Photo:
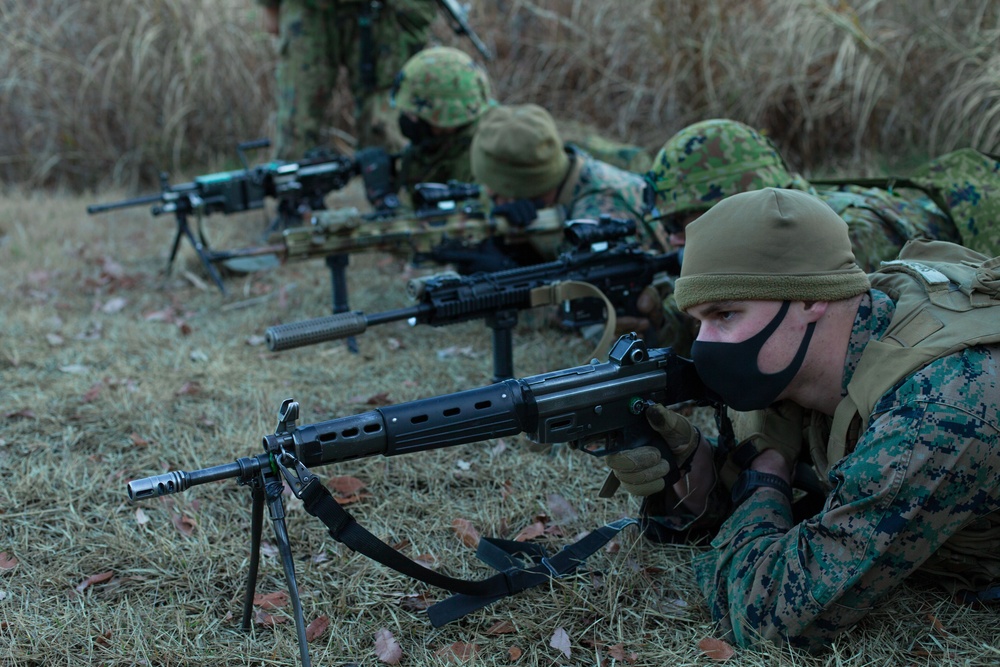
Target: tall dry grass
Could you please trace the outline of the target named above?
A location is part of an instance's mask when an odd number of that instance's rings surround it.
[[[731,117],[768,130],[796,166],[809,172],[833,169],[873,170],[899,168],[918,158],[969,145],[988,151],[1000,150],[1000,5],[992,0],[869,0],[865,2],[818,0],[628,0],[477,0],[472,9],[472,22],[498,56],[489,66],[500,101],[543,103],[559,117],[593,124],[612,138],[634,142],[653,151],[684,125],[708,117]],[[199,172],[232,155],[237,142],[272,133],[274,42],[260,30],[260,9],[250,0],[129,0],[120,3],[2,0],[0,10],[0,173],[6,183],[75,187],[152,185],[159,170]],[[351,133],[349,103],[343,95],[331,102],[340,130]],[[438,41],[470,49],[440,21],[433,32]]]

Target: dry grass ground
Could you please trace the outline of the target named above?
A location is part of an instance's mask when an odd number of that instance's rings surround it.
[[[172,225],[141,208],[89,218],[84,206],[152,187],[161,168],[190,177],[232,162],[236,142],[271,134],[274,42],[260,31],[260,11],[247,0],[130,0],[120,3],[0,0],[0,222],[0,533],[0,665],[294,665],[298,654],[287,606],[245,636],[238,628],[249,543],[249,494],[232,482],[204,485],[169,499],[132,505],[124,492],[127,480],[173,469],[197,469],[256,453],[282,399],[296,397],[306,423],[370,409],[369,400],[404,401],[486,384],[492,375],[488,329],[475,322],[442,329],[388,325],[359,337],[359,356],[336,344],[271,355],[259,341],[267,325],[328,313],[330,284],[321,262],[290,265],[265,274],[228,277],[226,299],[209,286],[186,248],[172,278],[161,277]],[[688,0],[479,0],[472,20],[499,58],[489,66],[499,100],[544,103],[559,117],[594,123],[610,136],[656,149],[676,130],[702,117],[729,116],[767,129],[798,168],[873,172],[963,145],[1000,151],[998,4],[992,0],[875,2]],[[714,631],[689,571],[692,547],[654,547],[626,531],[616,549],[595,555],[589,573],[513,598],[441,629],[432,629],[409,595],[439,592],[406,580],[334,543],[319,524],[291,501],[289,527],[307,620],[328,616],[331,626],[311,644],[314,665],[377,664],[374,635],[385,628],[399,641],[406,665],[446,664],[439,651],[460,642],[479,646],[471,665],[684,665],[712,663],[698,645]],[[539,539],[554,550],[585,529],[636,511],[628,499],[598,500],[603,465],[579,453],[533,454],[519,438],[389,459],[369,459],[318,471],[325,480],[351,475],[367,485],[351,510],[378,535],[452,575],[487,576],[451,525],[465,518],[483,534],[510,537],[546,514],[552,531]],[[939,593],[904,586],[823,657],[784,650],[738,651],[730,665],[993,665],[1000,662],[998,614],[958,606]],[[514,363],[519,376],[575,365],[591,354],[582,340],[526,323],[515,334]],[[352,307],[373,311],[404,305],[401,263],[385,256],[354,257],[349,272]],[[209,220],[213,238],[246,243],[264,227],[261,216]],[[270,594],[286,586],[273,547],[266,550],[258,590]],[[352,131],[344,97],[333,103],[339,131]],[[570,656],[550,644],[560,627],[570,640]],[[469,49],[439,24],[438,40]],[[87,197],[44,189],[56,186],[91,192]],[[490,631],[501,620],[513,623],[512,633]]]
[[[203,485],[167,499],[130,504],[124,488],[128,480],[172,469],[195,470],[257,453],[261,436],[272,430],[279,401],[291,395],[301,402],[303,423],[369,410],[368,400],[404,401],[486,384],[492,375],[488,330],[477,322],[439,329],[390,324],[359,337],[360,355],[352,355],[339,343],[272,355],[257,341],[267,325],[327,313],[330,291],[322,262],[292,264],[263,274],[227,278],[230,297],[201,286],[192,252],[186,249],[173,279],[158,274],[165,260],[171,224],[140,209],[93,218],[83,212],[90,198],[10,192],[0,200],[0,470],[0,665],[19,667],[49,665],[294,665],[299,657],[288,607],[271,611],[278,625],[257,623],[249,636],[238,630],[249,545],[249,494],[231,481]],[[714,632],[688,566],[695,547],[654,547],[627,530],[613,549],[593,556],[589,572],[502,602],[437,630],[412,605],[417,594],[439,599],[444,593],[406,579],[342,547],[291,499],[288,524],[307,621],[326,616],[331,626],[310,644],[314,665],[377,664],[375,634],[385,628],[398,640],[407,665],[448,664],[440,652],[459,642],[478,647],[468,665],[674,665],[711,663],[698,644]],[[467,519],[482,534],[510,538],[545,514],[550,532],[537,539],[554,551],[583,531],[635,511],[627,497],[603,501],[595,497],[604,475],[600,462],[565,448],[550,456],[533,453],[517,438],[387,459],[368,459],[317,470],[325,481],[347,475],[364,481],[363,497],[348,508],[377,535],[448,574],[480,578],[489,574],[452,528],[454,519]],[[998,614],[954,605],[942,594],[904,587],[822,658],[775,648],[738,652],[731,663],[750,665],[996,664],[1000,658]],[[581,339],[526,324],[515,331],[515,372],[527,375],[578,364],[591,353]],[[352,307],[370,311],[403,305],[401,264],[385,255],[353,257],[349,273]],[[287,588],[268,526],[258,593],[274,593]],[[259,216],[210,219],[219,237],[253,237],[264,225]],[[569,637],[569,657],[550,643],[560,627]],[[512,623],[512,633],[490,630],[503,620]]]

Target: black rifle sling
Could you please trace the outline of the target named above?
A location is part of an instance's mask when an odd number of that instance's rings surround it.
[[[450,591],[456,595],[430,606],[427,612],[433,626],[438,627],[508,596],[571,573],[588,557],[597,551],[627,526],[639,523],[635,519],[627,518],[600,527],[575,543],[568,545],[552,557],[547,557],[543,548],[535,544],[489,538],[481,538],[476,556],[500,572],[484,580],[474,581],[454,578],[434,572],[405,556],[375,536],[357,522],[332,496],[318,478],[313,478],[299,494],[308,513],[318,518],[327,526],[332,537],[352,549],[396,571],[428,584]],[[518,556],[527,557],[527,562],[520,560]]]

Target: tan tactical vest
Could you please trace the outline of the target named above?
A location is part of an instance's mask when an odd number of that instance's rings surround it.
[[[870,276],[873,288],[886,293],[897,305],[888,329],[881,340],[872,340],[867,345],[847,389],[848,394],[837,407],[824,452],[814,440],[810,448],[823,479],[829,467],[850,451],[865,428],[878,400],[899,381],[935,360],[974,345],[1000,343],[1000,256],[991,259],[959,245],[922,239],[908,242],[894,261],[884,262],[879,270]],[[1000,581],[1000,518],[994,514],[979,520],[955,535],[920,570],[956,580],[956,586],[975,589]],[[822,430],[813,425],[811,441]]]

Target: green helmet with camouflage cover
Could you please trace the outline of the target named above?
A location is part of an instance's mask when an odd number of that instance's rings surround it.
[[[723,198],[742,192],[770,187],[789,187],[794,179],[777,150],[767,138],[743,123],[726,119],[712,119],[693,124],[681,130],[667,141],[654,159],[652,168],[646,175],[658,214],[657,219],[665,221],[683,214],[704,212]]]
[[[406,62],[398,75],[392,91],[392,103],[398,110],[411,113],[430,124],[442,128],[460,127],[478,119],[492,105],[490,80],[483,67],[464,52],[450,47],[432,47],[418,52]]]

